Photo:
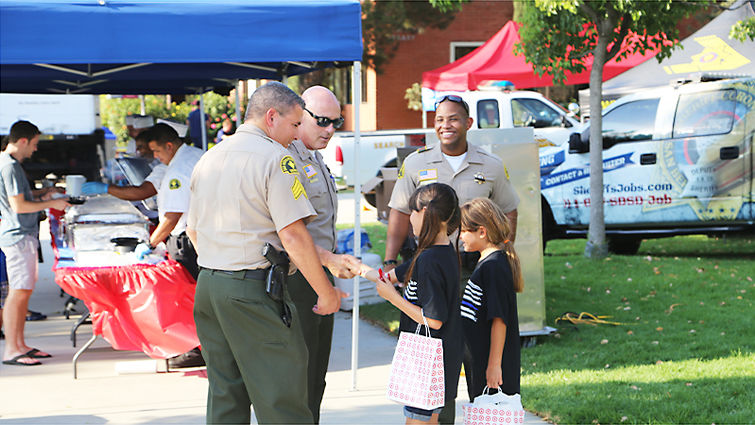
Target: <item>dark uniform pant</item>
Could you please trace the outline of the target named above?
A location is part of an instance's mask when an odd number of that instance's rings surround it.
[[[197,280],[199,272],[199,268],[197,264],[197,254],[188,236],[187,236],[185,232],[178,236],[170,235],[166,242],[167,249],[169,254],[172,259],[184,266],[194,279]]]
[[[294,315],[290,329],[281,320],[281,306],[264,293],[264,278],[240,271],[231,272],[202,269],[199,276],[195,300],[194,317],[206,364],[209,382],[206,423],[250,423],[250,405],[252,405],[258,422],[266,424],[290,424],[313,423],[312,416],[307,404],[307,352],[302,337],[298,315],[287,294],[285,298]]]
[[[297,312],[300,319],[303,336],[308,352],[308,361],[307,384],[309,397],[308,404],[313,416],[315,425],[319,423],[320,407],[326,384],[325,377],[327,372],[331,348],[334,320],[334,315],[321,316],[313,312],[312,308],[317,302],[317,295],[299,270],[293,275],[288,277],[288,284],[289,293],[296,307]],[[326,271],[329,279],[333,282],[332,275]]]

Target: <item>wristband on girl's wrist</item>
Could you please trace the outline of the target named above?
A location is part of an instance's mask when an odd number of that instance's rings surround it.
[[[383,263],[384,266],[392,265],[396,265],[398,264],[397,260],[393,259],[387,259],[389,260],[385,260]]]

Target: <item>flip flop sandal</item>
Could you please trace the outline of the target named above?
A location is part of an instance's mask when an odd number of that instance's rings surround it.
[[[48,317],[44,314],[39,312],[29,310],[27,313],[26,317],[26,321],[35,321],[44,320]]]
[[[32,363],[26,363],[18,361],[19,359],[26,358],[33,359],[33,357],[32,357],[25,353],[26,354],[21,354],[9,360],[4,360],[3,359],[2,364],[8,365],[23,366],[32,366],[41,365],[42,363],[38,361],[36,361]]]
[[[49,354],[37,354],[41,351],[35,348],[30,349],[25,355],[31,358],[39,359],[40,358],[49,358],[53,356]]]

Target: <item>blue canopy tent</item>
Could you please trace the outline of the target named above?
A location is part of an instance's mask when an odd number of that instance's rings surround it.
[[[113,0],[0,0],[0,92],[19,93],[159,94],[174,93],[198,93],[218,87],[232,87],[238,79],[266,78],[278,80],[324,67],[354,65],[352,85],[356,144],[354,161],[358,161],[359,117],[362,45],[361,26],[361,7],[358,0],[158,0],[133,1]],[[352,343],[352,376],[355,387],[358,343],[358,279],[355,279]],[[356,228],[355,255],[360,256],[359,202],[355,202]],[[356,200],[361,192],[358,186],[354,190]]]
[[[232,86],[235,80],[253,78],[278,79],[332,65],[348,65],[361,59],[361,8],[357,0],[227,0],[212,2],[169,0],[135,2],[100,0],[74,2],[59,0],[0,0],[0,90],[4,92],[27,93],[107,93],[114,94],[193,93],[215,87]]]

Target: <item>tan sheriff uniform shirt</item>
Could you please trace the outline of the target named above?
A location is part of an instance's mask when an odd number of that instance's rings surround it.
[[[195,167],[191,180],[191,200],[187,225],[197,233],[198,264],[202,267],[223,270],[236,270],[264,268],[270,266],[260,252],[266,241],[281,250],[282,246],[277,232],[296,221],[317,214],[307,199],[307,194],[300,180],[296,163],[288,150],[267,136],[262,130],[252,124],[242,124],[234,134],[204,154]]]
[[[287,147],[296,161],[300,179],[306,191],[309,200],[318,215],[310,220],[306,226],[316,244],[326,250],[334,252],[336,247],[336,235],[335,226],[338,202],[335,181],[323,160],[321,154],[316,151],[310,151],[300,140],[296,140]]]
[[[415,189],[426,184],[439,182],[451,185],[456,192],[461,204],[477,197],[483,197],[491,199],[506,213],[513,211],[518,207],[519,199],[509,180],[507,171],[501,160],[496,156],[476,146],[469,144],[466,156],[460,168],[455,172],[444,158],[439,142],[432,146],[424,148],[412,153],[406,157],[398,174],[398,179],[392,193],[389,207],[410,215],[408,202]]]

